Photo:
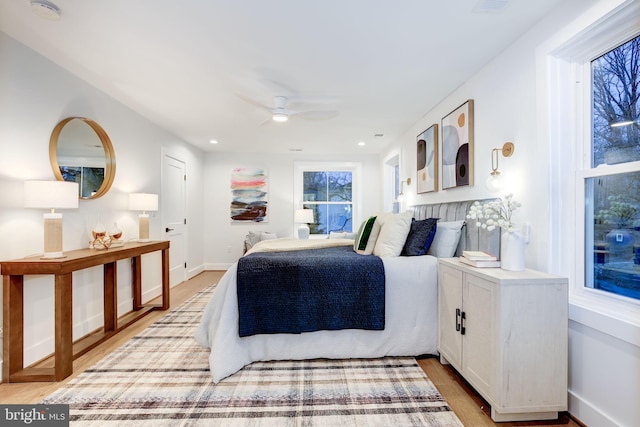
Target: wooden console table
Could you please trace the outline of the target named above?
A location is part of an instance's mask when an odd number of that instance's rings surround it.
[[[153,310],[166,310],[170,307],[169,284],[169,241],[155,241],[146,243],[130,242],[121,247],[99,250],[83,249],[65,252],[65,258],[53,259],[43,259],[32,257],[0,262],[0,271],[3,276],[4,361],[3,366],[3,381],[8,382],[59,381],[69,376],[73,370],[73,360],[125,328]],[[24,367],[24,295],[23,291],[24,275],[45,275],[50,274],[55,275],[55,351],[52,357],[54,361],[54,368]],[[103,265],[104,291],[104,327],[74,342],[72,336],[72,272],[100,265]],[[141,282],[142,278],[141,255],[157,251],[162,251],[162,304],[142,304]],[[117,260],[132,258],[133,311],[119,318],[117,314]]]

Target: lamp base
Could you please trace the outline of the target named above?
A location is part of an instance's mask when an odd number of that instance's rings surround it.
[[[307,239],[309,238],[310,230],[307,224],[301,224],[298,229],[298,238],[301,239]]]
[[[43,215],[44,221],[44,253],[42,257],[44,259],[50,259],[63,258],[62,225],[62,214],[58,213],[47,213]]]
[[[66,258],[66,255],[63,254],[63,252],[51,252],[49,253],[45,253],[39,258],[42,259],[55,259]]]
[[[137,241],[140,242],[148,242],[150,241],[149,236],[149,215],[147,214],[140,214],[139,217],[139,237]]]

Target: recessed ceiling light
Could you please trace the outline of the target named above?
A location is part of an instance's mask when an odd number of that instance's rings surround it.
[[[219,141],[215,140],[216,139],[211,139],[209,142],[212,144],[218,144]]]
[[[46,0],[31,0],[31,8],[33,13],[43,18],[48,20],[55,21],[59,20],[61,16],[61,9],[56,5]]]
[[[367,144],[363,141],[361,141],[356,145],[360,146],[364,146]]]

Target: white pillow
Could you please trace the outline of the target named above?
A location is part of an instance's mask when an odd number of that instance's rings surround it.
[[[249,248],[254,245],[260,241],[260,232],[249,231],[245,238],[245,242],[249,245]]]
[[[377,223],[380,218],[381,228],[373,250],[373,254],[380,257],[399,256],[402,250],[411,226],[412,214],[411,210],[400,214],[389,214],[382,216],[378,216]]]
[[[354,251],[360,254],[367,255],[372,255],[381,227],[381,221],[384,214],[378,214],[378,215],[367,218],[360,227],[354,238]],[[372,219],[374,224],[371,224],[371,229],[368,237],[365,235],[364,230],[366,226]],[[358,249],[362,244],[364,244],[364,249]],[[366,243],[363,241],[366,236]]]
[[[459,221],[443,222],[438,222],[435,236],[432,244],[427,253],[429,255],[437,257],[449,258],[454,256],[457,247],[461,236],[461,230],[464,224],[464,220]]]
[[[277,234],[276,233],[268,232],[261,232],[260,235],[260,239],[261,241],[266,240],[276,239],[277,238]]]

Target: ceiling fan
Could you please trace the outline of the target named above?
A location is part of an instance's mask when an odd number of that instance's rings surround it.
[[[295,110],[287,108],[288,97],[282,96],[274,96],[274,107],[269,107],[254,100],[239,95],[241,99],[270,113],[272,120],[279,123],[286,122],[289,118],[293,116],[309,120],[323,120],[332,118],[337,116],[339,112],[335,110]]]

